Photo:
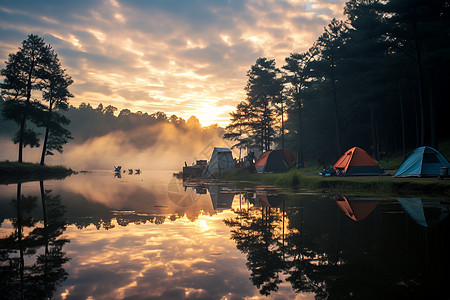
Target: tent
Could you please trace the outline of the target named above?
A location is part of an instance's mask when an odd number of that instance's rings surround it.
[[[366,151],[358,147],[353,147],[345,152],[337,162],[333,166],[337,173],[340,171],[342,175],[347,176],[370,175],[385,175],[385,174],[373,159],[368,155]]]
[[[255,165],[256,171],[259,173],[272,173],[285,172],[289,169],[288,168],[284,160],[283,159],[282,155],[275,151],[267,151],[260,155],[260,156],[256,162]]]
[[[203,172],[202,177],[211,177],[218,174],[219,175],[225,172],[233,169],[236,167],[235,162],[233,158],[231,150],[228,148],[223,148],[215,147],[208,165]]]
[[[446,206],[441,204],[441,200],[435,199],[409,198],[400,198],[397,199],[403,208],[414,221],[418,224],[424,227],[431,227],[436,225],[447,217],[450,209]]]
[[[278,152],[278,153],[282,156],[284,161],[288,167],[290,167],[295,166],[296,162],[296,158],[294,154],[289,150],[285,148],[281,148],[274,151]]]
[[[425,147],[420,147],[414,150],[410,156],[404,161],[397,171],[394,176],[397,177],[427,177],[439,176],[441,167],[450,167],[449,162],[436,150],[430,147],[424,146]]]
[[[366,200],[349,200],[343,196],[336,196],[334,199],[343,212],[351,219],[355,221],[360,221],[366,218],[378,205],[378,201]]]

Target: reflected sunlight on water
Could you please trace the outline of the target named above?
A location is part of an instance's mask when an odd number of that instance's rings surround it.
[[[433,295],[438,299],[450,286],[446,275],[450,262],[447,254],[450,249],[449,235],[449,199],[391,198],[315,194],[310,192],[287,195],[266,187],[237,189],[212,183],[185,183],[172,177],[170,172],[144,172],[139,175],[123,174],[120,179],[111,172],[97,171],[92,173],[76,175],[61,181],[55,180],[0,186],[1,293],[8,299],[223,299],[300,299],[357,297],[365,299],[377,296],[384,291],[401,298]]]

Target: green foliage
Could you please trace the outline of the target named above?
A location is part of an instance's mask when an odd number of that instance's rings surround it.
[[[376,159],[393,156],[404,156],[407,151],[423,145],[438,147],[439,142],[449,137],[447,117],[450,107],[450,89],[448,85],[450,78],[450,39],[448,32],[450,21],[450,7],[447,1],[405,0],[349,0],[345,7],[346,20],[332,20],[308,52],[302,53],[293,53],[286,58],[283,97],[288,100],[288,118],[285,125],[287,134],[285,139],[287,147],[298,153],[299,161],[307,161],[306,165],[331,164],[347,149],[356,146],[363,148]],[[253,103],[243,101],[231,115],[231,123],[227,130],[227,137],[236,141],[239,146],[248,146],[247,135],[242,138],[245,126],[252,123],[249,109]],[[277,141],[277,130],[270,139]]]
[[[31,121],[35,126],[47,127],[43,145],[42,165],[46,153],[52,153],[47,150],[47,143],[51,137],[50,150],[62,151],[62,145],[67,142],[70,137],[70,133],[59,125],[68,123],[67,119],[58,118],[52,119],[52,110],[67,109],[68,105],[68,98],[73,97],[66,88],[73,82],[71,78],[65,74],[57,57],[50,45],[45,44],[43,39],[35,35],[29,35],[17,52],[9,55],[5,68],[0,71],[4,79],[0,86],[2,90],[2,115],[4,119],[14,121],[20,127],[13,139],[14,143],[19,143],[19,156],[18,161],[22,163],[22,150],[24,146],[39,147],[39,134],[34,127],[27,124]],[[41,91],[43,100],[49,103],[48,108],[37,100],[32,100],[32,91]],[[54,136],[58,133],[62,136]],[[62,124],[57,122],[62,120]]]
[[[231,113],[232,123],[226,127],[227,133],[223,136],[228,139],[237,141],[236,147],[240,147],[245,146],[251,148],[260,148],[261,152],[265,150],[269,150],[274,140],[275,130],[277,118],[283,114],[283,109],[280,110],[277,106],[278,103],[283,107],[284,98],[282,94],[283,86],[283,81],[280,75],[280,71],[276,68],[274,60],[269,60],[266,58],[258,58],[256,62],[247,73],[248,81],[245,88],[247,96],[246,100],[238,104],[236,112]]]

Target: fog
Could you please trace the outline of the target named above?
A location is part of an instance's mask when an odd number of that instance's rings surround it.
[[[209,160],[214,147],[231,147],[231,142],[222,139],[223,130],[215,126],[206,127],[194,126],[179,127],[166,122],[124,131],[120,130],[111,132],[99,137],[93,137],[82,143],[78,143],[76,138],[65,145],[63,154],[57,153],[53,156],[47,156],[46,164],[54,165],[58,164],[66,166],[78,171],[85,170],[112,170],[114,166],[120,165],[126,169],[130,168],[135,169],[139,168],[145,170],[181,170],[185,162],[191,164],[198,159],[205,159]],[[18,148],[9,140],[3,137],[0,141],[0,160],[16,161]],[[24,151],[24,161],[39,162],[41,148],[31,149],[27,147]],[[234,157],[238,157],[239,152],[235,150]]]

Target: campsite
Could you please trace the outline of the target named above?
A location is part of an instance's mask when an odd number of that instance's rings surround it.
[[[264,152],[253,162],[246,165],[238,163],[230,149],[224,148],[214,148],[210,160],[205,162],[204,171],[193,176],[185,175],[183,167],[183,178],[187,181],[197,182],[202,181],[230,181],[240,185],[254,186],[260,184],[280,186],[293,191],[300,189],[306,189],[326,191],[339,191],[354,194],[368,194],[399,195],[406,194],[444,196],[450,195],[450,186],[449,173],[450,165],[445,157],[436,150],[430,147],[420,147],[411,152],[395,169],[391,166],[384,171],[362,148],[354,147],[345,152],[335,163],[328,168],[319,171],[315,168],[298,168],[295,155],[287,149],[279,149]],[[195,165],[187,168],[199,168]],[[241,160],[249,161],[245,158]]]
[[[58,1],[0,1],[0,300],[177,299],[319,300],[348,299],[450,299],[450,129],[450,0],[284,0]]]

